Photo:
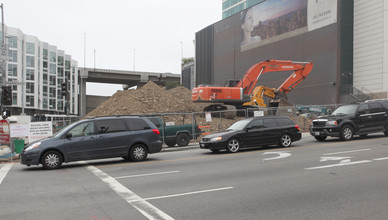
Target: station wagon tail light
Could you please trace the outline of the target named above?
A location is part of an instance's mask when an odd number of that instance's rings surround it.
[[[160,135],[160,133],[159,129],[152,129],[152,131],[156,134]]]
[[[295,129],[296,127],[300,132],[300,129],[298,125],[295,125]]]

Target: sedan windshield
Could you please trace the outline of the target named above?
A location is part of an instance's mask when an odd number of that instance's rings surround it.
[[[242,121],[238,121],[231,125],[227,130],[227,131],[234,130],[243,130],[251,120],[240,120]]]
[[[350,115],[355,114],[357,107],[357,105],[345,105],[347,106],[342,106],[337,108],[332,114],[333,115]]]

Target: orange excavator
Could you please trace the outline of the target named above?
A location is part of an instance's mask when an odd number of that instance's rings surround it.
[[[313,66],[313,62],[300,62],[281,60],[268,60],[255,64],[247,71],[242,80],[238,81],[234,80],[228,81],[229,86],[220,87],[204,85],[200,85],[192,90],[192,102],[202,102],[215,103],[215,104],[209,106],[204,109],[204,111],[216,111],[229,110],[231,105],[238,109],[250,106],[256,106],[267,107],[264,100],[264,96],[270,98],[271,105],[268,107],[277,107],[279,101],[275,100],[287,99],[286,94],[290,92],[293,88],[305,79],[311,71]],[[294,71],[277,89],[264,86],[256,86],[260,76],[265,73],[272,72],[282,72],[285,71]],[[217,103],[223,103],[224,105]]]

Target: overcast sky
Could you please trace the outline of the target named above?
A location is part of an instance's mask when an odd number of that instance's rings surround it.
[[[4,21],[7,26],[18,28],[25,34],[36,36],[42,41],[56,46],[77,61],[79,67],[93,67],[105,69],[130,70],[149,72],[161,72],[180,73],[180,63],[183,47],[183,57],[194,57],[194,46],[193,42],[196,32],[222,19],[222,0],[112,0],[108,1],[90,0],[3,0],[4,8]],[[121,86],[104,86],[93,84],[87,84],[87,94],[111,96],[117,89],[121,89]],[[84,39],[86,39],[86,63],[84,59]]]

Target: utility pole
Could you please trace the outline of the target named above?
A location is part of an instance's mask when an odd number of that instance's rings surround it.
[[[6,75],[7,77],[6,66],[7,54],[5,49],[5,35],[4,20],[4,16],[3,3],[1,3],[0,8],[1,6],[2,22],[2,37],[1,48],[2,62],[1,66],[2,74],[2,82],[3,80],[2,86],[6,86]],[[0,110],[2,114],[3,111],[3,102],[1,98],[1,105]],[[12,97],[12,94],[11,95]]]

